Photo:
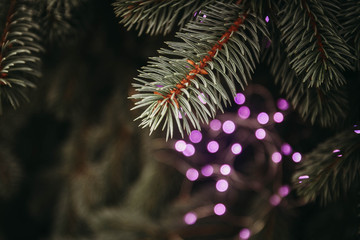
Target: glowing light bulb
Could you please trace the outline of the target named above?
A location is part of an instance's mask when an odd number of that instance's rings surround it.
[[[276,123],[281,123],[284,119],[284,117],[282,113],[280,112],[276,112],[273,117],[273,118]]]
[[[285,186],[281,186],[278,191],[279,195],[282,197],[286,197],[290,192],[290,187],[287,185],[283,185]]]
[[[206,177],[208,177],[212,175],[214,171],[213,167],[210,165],[205,165],[201,170],[202,175]]]
[[[284,143],[281,147],[281,150],[284,155],[290,155],[292,152],[292,148],[288,143]]]
[[[265,19],[266,22],[269,22],[269,16],[266,16]]]
[[[309,179],[309,176],[307,175],[301,175],[303,176],[299,176],[298,179],[301,180],[305,179]]]
[[[235,103],[239,105],[242,105],[245,101],[246,99],[244,95],[245,94],[239,93],[238,92],[234,98]]]
[[[235,125],[233,121],[229,120],[228,120],[224,122],[222,127],[223,131],[227,134],[230,134],[234,132],[235,130]]]
[[[299,152],[295,152],[294,154],[293,152],[292,159],[293,161],[297,163],[301,161],[302,157],[300,153]]]
[[[226,208],[224,204],[220,203],[219,203],[215,205],[214,208],[214,213],[219,216],[223,215],[226,211]]]
[[[184,217],[184,222],[189,225],[190,225],[194,224],[197,220],[197,216],[194,212],[191,212],[187,213]]]
[[[181,140],[178,140],[175,144],[175,149],[179,152],[181,152],[185,150],[186,146],[187,145],[185,141]]]
[[[239,233],[239,238],[243,240],[246,240],[250,237],[251,233],[249,229],[246,228],[242,229]]]
[[[238,143],[236,143],[232,145],[231,149],[232,153],[238,155],[236,154],[240,154],[242,150],[242,146]]]
[[[245,119],[249,118],[250,114],[250,110],[247,106],[244,106],[240,107],[238,111],[238,115],[241,119]]]
[[[281,110],[285,111],[286,110],[289,108],[289,103],[287,102],[288,101],[282,98],[281,98],[279,99],[278,99],[277,103],[277,107]]]
[[[267,113],[263,112],[262,112],[260,113],[259,113],[257,117],[257,121],[261,124],[265,124],[268,123],[269,119],[269,117]]]
[[[270,204],[274,206],[280,205],[278,204],[282,201],[281,200],[280,196],[279,196],[275,194],[271,196],[269,200]]]
[[[228,184],[227,180],[223,179],[221,179],[217,181],[216,184],[216,189],[220,192],[225,192],[228,188],[229,184]]]
[[[198,179],[199,175],[198,171],[197,170],[193,168],[189,168],[186,173],[186,178],[187,176],[188,180],[192,181],[196,181]]]
[[[213,119],[210,123],[210,128],[215,131],[216,131],[220,130],[222,125],[220,120],[216,119]]]
[[[272,160],[274,163],[278,163],[281,162],[282,158],[282,157],[281,153],[277,152],[274,152],[272,155]]]
[[[184,151],[182,152],[183,154],[184,155],[188,157],[192,156],[193,154],[194,156],[195,151],[195,147],[191,144],[186,144],[186,147]]]
[[[199,143],[202,139],[202,135],[200,131],[196,130],[193,130],[190,134],[189,138],[191,142],[195,143]]]
[[[218,151],[219,147],[219,146],[218,142],[214,141],[210,141],[207,145],[207,150],[211,153],[216,153]]]
[[[256,138],[260,140],[264,139],[266,137],[266,133],[264,129],[260,128],[261,129],[257,129],[255,133]]]
[[[222,175],[229,175],[231,171],[231,169],[230,165],[226,164],[224,164],[220,167],[220,171]]]

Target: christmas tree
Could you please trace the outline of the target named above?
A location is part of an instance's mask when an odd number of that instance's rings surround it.
[[[359,220],[360,120],[359,116],[360,2],[355,0],[338,1],[306,0],[253,1],[247,0],[117,0],[113,1],[67,0],[8,0],[0,2],[0,29],[1,33],[0,78],[1,120],[0,137],[0,239],[245,239],[359,239]]]

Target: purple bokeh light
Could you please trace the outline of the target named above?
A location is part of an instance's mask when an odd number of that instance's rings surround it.
[[[208,177],[212,175],[214,171],[214,168],[210,165],[204,165],[206,166],[202,167],[201,172],[203,176]]]
[[[187,213],[184,217],[184,222],[189,225],[190,225],[194,224],[197,220],[197,216],[194,212],[191,212]]]
[[[223,215],[226,211],[226,208],[224,204],[220,203],[219,203],[215,205],[214,208],[214,213],[219,216]]]
[[[270,204],[274,206],[280,205],[278,204],[282,201],[281,200],[280,196],[279,196],[275,194],[271,196],[269,200]]]
[[[284,117],[282,113],[280,112],[276,112],[273,116],[274,121],[277,123],[281,123],[284,119]]]
[[[265,138],[266,137],[266,133],[264,129],[260,128],[256,130],[255,135],[257,139],[261,140]]]
[[[269,22],[269,16],[266,16],[265,19],[266,22]]]
[[[244,95],[245,94],[239,93],[238,92],[234,98],[235,103],[239,105],[242,105],[245,101],[246,99]]]
[[[238,143],[236,143],[232,145],[231,149],[232,153],[237,155],[241,153],[242,149],[242,146]]]
[[[191,144],[186,144],[186,147],[184,151],[182,152],[183,154],[184,155],[188,157],[189,157],[195,154],[195,147]]]
[[[257,117],[257,121],[261,124],[265,124],[268,123],[269,119],[269,117],[267,113],[263,112],[262,112],[260,113],[259,113]]]
[[[221,192],[225,192],[228,189],[229,185],[227,181],[228,180],[222,179],[218,180],[216,183],[216,187],[217,191]]]
[[[290,187],[287,185],[283,185],[285,186],[281,186],[278,191],[279,195],[282,197],[286,197],[290,192]]]
[[[230,165],[226,164],[223,164],[220,168],[220,173],[223,175],[229,175],[231,171],[231,169]]]
[[[222,127],[223,131],[227,134],[230,134],[234,132],[235,130],[235,125],[233,121],[229,120],[228,120],[224,122]]]
[[[353,131],[357,134],[360,134],[360,130],[355,130]]]
[[[292,159],[293,161],[297,163],[301,161],[302,157],[300,153],[299,152],[295,152],[294,154],[293,152]]]
[[[187,145],[185,141],[181,140],[177,140],[179,141],[176,141],[175,145],[175,149],[179,152],[181,152],[185,150],[186,149],[186,145]]]
[[[288,143],[284,143],[281,147],[281,150],[284,155],[290,155],[292,152],[292,148]]]
[[[188,180],[192,181],[196,181],[198,179],[199,175],[198,171],[197,170],[193,168],[189,168],[186,173],[186,178],[187,176]]]
[[[245,119],[249,118],[250,114],[250,110],[247,106],[244,106],[240,107],[238,111],[238,115],[241,119]]]
[[[239,233],[239,238],[243,240],[245,240],[249,238],[251,234],[250,230],[246,228],[242,229]]]
[[[277,103],[277,107],[281,110],[285,111],[286,110],[289,108],[289,104],[288,101],[282,98],[281,98],[279,99],[278,99]]]
[[[334,148],[333,153],[339,153],[340,151],[340,149],[335,149]]]
[[[272,161],[275,163],[280,163],[282,159],[282,156],[280,152],[274,152],[272,155]]]
[[[220,120],[216,119],[213,119],[210,123],[210,125],[209,123],[211,129],[215,131],[216,131],[220,130],[222,125]]]
[[[299,176],[298,179],[301,180],[305,179],[309,179],[309,176],[307,175],[301,175],[303,176]]]
[[[218,150],[219,149],[219,145],[217,141],[210,141],[207,145],[207,150],[211,153],[216,153]]]
[[[201,132],[197,130],[193,130],[190,134],[189,138],[191,142],[195,143],[199,143],[202,139],[202,134]]]

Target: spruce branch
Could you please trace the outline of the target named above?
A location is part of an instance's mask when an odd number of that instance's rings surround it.
[[[321,203],[325,204],[339,198],[340,194],[345,194],[355,180],[358,178],[360,169],[360,137],[358,128],[343,131],[332,138],[319,145],[316,149],[306,156],[299,168],[293,176],[293,184],[297,191],[297,193],[307,201],[314,201],[315,199],[319,199]]]
[[[29,4],[16,4],[14,0],[12,0],[7,20],[0,43],[1,48],[0,59],[0,99],[7,99],[15,109],[19,106],[21,100],[28,100],[23,88],[35,88],[33,81],[41,76],[40,67],[40,62],[39,53],[43,51],[43,49],[40,44],[40,39],[37,33],[39,26],[33,18],[35,12]]]
[[[350,49],[337,31],[341,27],[335,25],[336,21],[330,20],[326,13],[330,13],[334,10],[329,8],[334,5],[327,4],[323,4],[319,1],[296,0],[294,1],[286,1],[279,13],[279,25],[283,41],[286,47],[291,66],[295,71],[297,76],[310,87],[322,87],[327,90],[337,86],[343,85],[345,81],[342,71],[352,68],[352,64],[354,57],[351,53]]]
[[[205,0],[201,1],[191,0],[169,0],[165,1],[155,0],[116,0],[113,4],[116,16],[121,18],[120,23],[129,29],[134,28],[139,31],[139,36],[144,32],[151,35],[162,34],[167,34],[173,29],[175,24],[182,26],[196,14],[201,11],[204,6],[217,1],[213,0]]]
[[[189,134],[191,128],[200,129],[200,122],[207,122],[209,118],[214,116],[217,109],[223,110],[223,106],[230,102],[228,94],[220,80],[223,78],[232,95],[236,94],[235,80],[243,89],[250,77],[259,59],[260,47],[258,34],[268,35],[264,22],[253,14],[247,12],[240,6],[233,4],[227,4],[219,1],[215,4],[207,6],[196,20],[189,23],[177,36],[183,42],[168,42],[169,49],[162,49],[158,52],[163,56],[150,58],[148,65],[142,68],[134,86],[138,93],[131,97],[139,100],[134,108],[147,107],[137,119],[142,119],[141,127],[150,127],[150,133],[163,123],[162,129],[167,129],[167,137],[172,137],[175,123],[183,136],[183,129]],[[207,103],[202,103],[199,98]]]

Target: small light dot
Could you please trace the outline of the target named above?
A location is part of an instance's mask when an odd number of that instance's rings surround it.
[[[215,131],[217,131],[221,129],[221,125],[222,125],[220,120],[216,119],[215,119],[211,121],[210,124],[210,128]]]
[[[214,213],[219,216],[223,215],[226,211],[226,208],[224,204],[220,203],[219,203],[215,205],[214,208]]]
[[[279,196],[275,194],[271,196],[269,200],[270,204],[274,206],[280,205],[278,204],[282,201],[281,200],[280,196]]]
[[[191,168],[189,169],[188,169],[186,173],[186,177],[191,181],[194,181],[198,179],[199,175],[198,171],[196,169],[192,168]]]
[[[276,123],[281,123],[284,119],[284,117],[282,113],[280,112],[276,112],[273,117],[273,118]]]
[[[186,147],[184,151],[182,152],[183,154],[184,155],[188,157],[192,156],[193,154],[194,156],[195,151],[195,147],[191,144],[186,144]]]
[[[272,160],[274,163],[278,163],[281,162],[282,158],[282,157],[281,153],[277,152],[274,152],[272,155]]]
[[[278,98],[277,105],[279,109],[284,111],[288,109],[289,107],[289,103],[287,102],[288,101],[282,98],[280,98],[279,100]]]
[[[228,188],[229,184],[228,184],[227,180],[223,179],[221,179],[217,181],[216,184],[216,189],[220,192],[225,192]]]
[[[241,119],[245,119],[249,118],[250,114],[250,110],[247,106],[244,106],[240,107],[238,111],[238,115]]]
[[[214,171],[213,167],[211,165],[208,165],[204,166],[201,170],[202,175],[206,177],[208,177],[212,175]]]
[[[290,155],[292,152],[292,148],[288,143],[284,143],[281,147],[281,150],[284,155]]]
[[[360,134],[360,130],[355,130],[353,131],[357,134]]]
[[[307,175],[301,175],[303,176],[299,176],[298,179],[300,180],[304,179],[308,179],[310,177]]]
[[[250,230],[246,228],[242,229],[239,233],[239,238],[243,240],[245,240],[249,238],[251,234]]]
[[[229,120],[228,120],[224,122],[222,127],[223,131],[227,134],[230,134],[234,132],[235,130],[235,125],[233,121]]]
[[[199,143],[202,139],[202,134],[201,132],[197,130],[193,130],[190,134],[189,138],[191,142],[195,143]]]
[[[337,157],[342,157],[343,155],[342,154],[338,154]]]
[[[199,99],[201,103],[206,104],[205,97],[204,93],[201,93],[201,95],[198,95],[198,99]]]
[[[175,144],[175,149],[179,152],[181,152],[185,150],[186,146],[186,142],[182,140],[178,140]]]
[[[218,151],[219,147],[219,146],[218,142],[214,141],[210,141],[207,146],[207,150],[211,153],[216,153]]]
[[[285,197],[289,194],[290,190],[290,187],[287,185],[283,185],[285,186],[280,187],[278,191],[278,192],[281,197]]]
[[[260,140],[264,139],[266,137],[266,133],[264,129],[260,128],[261,129],[257,129],[255,133],[256,138]]]
[[[240,154],[242,150],[242,146],[238,143],[236,143],[232,145],[231,149],[232,153],[238,155],[236,154]]]
[[[262,112],[260,113],[259,113],[257,117],[257,121],[261,124],[265,124],[268,123],[269,119],[269,117],[267,113],[263,112]]]
[[[269,22],[269,16],[266,16],[265,19],[266,22]]]
[[[220,167],[220,171],[222,175],[229,175],[231,171],[231,169],[230,165],[226,164],[225,164]]]
[[[340,152],[340,149],[335,149],[334,148],[333,153],[337,153]]]
[[[189,225],[190,225],[194,224],[197,220],[197,216],[194,212],[191,212],[187,213],[184,217],[184,222]]]
[[[245,101],[246,99],[244,95],[245,94],[239,93],[238,92],[234,98],[235,103],[239,105],[242,105]]]
[[[182,113],[181,115],[180,111],[178,111],[178,118],[181,119],[182,119]]]
[[[293,161],[297,163],[301,161],[302,157],[300,153],[298,152],[294,152],[296,153],[293,153],[292,157]]]

